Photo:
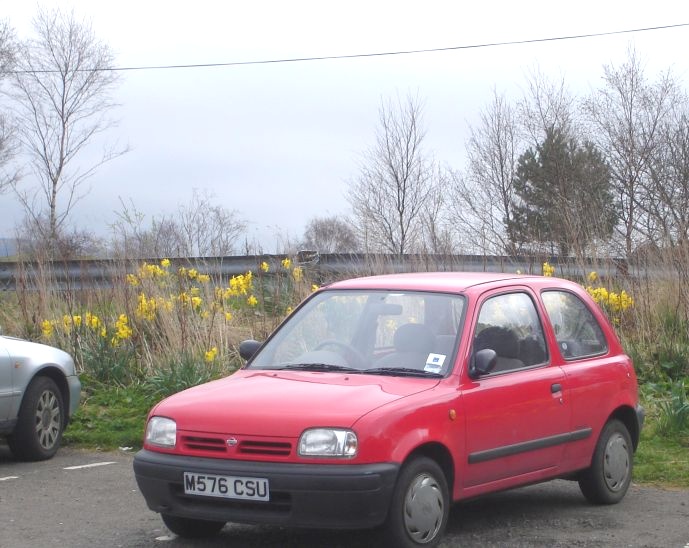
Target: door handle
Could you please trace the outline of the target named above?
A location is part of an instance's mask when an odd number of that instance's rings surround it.
[[[551,393],[556,393],[561,391],[562,389],[562,387],[560,383],[555,383],[551,385]]]

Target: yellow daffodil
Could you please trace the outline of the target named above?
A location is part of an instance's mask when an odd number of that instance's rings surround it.
[[[52,336],[54,331],[54,322],[53,322],[49,320],[44,320],[41,324],[41,329],[44,336],[48,338]]]
[[[204,357],[206,362],[208,363],[212,362],[216,359],[218,352],[218,351],[217,347],[212,347],[210,350],[206,351]]]

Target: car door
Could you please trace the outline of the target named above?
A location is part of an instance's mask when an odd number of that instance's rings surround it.
[[[4,346],[2,338],[0,338],[0,422],[8,419],[12,403],[13,392],[12,377],[13,370],[9,354],[8,353]]]
[[[467,376],[462,389],[463,408],[466,422],[466,466],[463,483],[468,488],[511,478],[520,478],[519,483],[554,474],[564,455],[564,444],[568,436],[571,417],[564,372],[560,367],[551,365],[541,321],[531,293],[526,290],[500,294],[489,294],[482,301],[473,327],[474,349],[491,348],[497,353],[496,366],[491,373],[472,379]]]

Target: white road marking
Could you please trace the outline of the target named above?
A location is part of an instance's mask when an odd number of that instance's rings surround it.
[[[15,479],[19,479],[19,477],[17,476],[9,476],[5,477],[0,477],[0,481],[5,481]]]
[[[115,464],[117,463],[113,461],[109,461],[107,462],[101,462],[83,465],[65,467],[64,470],[75,470],[82,469],[91,468],[109,465],[111,464]]]

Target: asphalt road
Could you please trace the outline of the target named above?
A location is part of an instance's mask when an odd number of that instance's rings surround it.
[[[374,546],[371,532],[344,532],[291,530],[273,527],[228,524],[217,538],[204,541],[190,541],[177,538],[165,528],[157,515],[148,510],[137,488],[132,471],[133,454],[126,452],[97,453],[63,448],[53,460],[37,463],[17,463],[12,460],[6,447],[0,444],[0,548],[48,546],[67,548],[155,547],[160,548],[200,547],[329,548],[370,548]],[[557,481],[515,490],[456,505],[453,509],[443,547],[638,547],[689,548],[689,491],[655,489],[633,485],[624,500],[618,505],[601,507],[589,505],[580,494],[576,482]]]

